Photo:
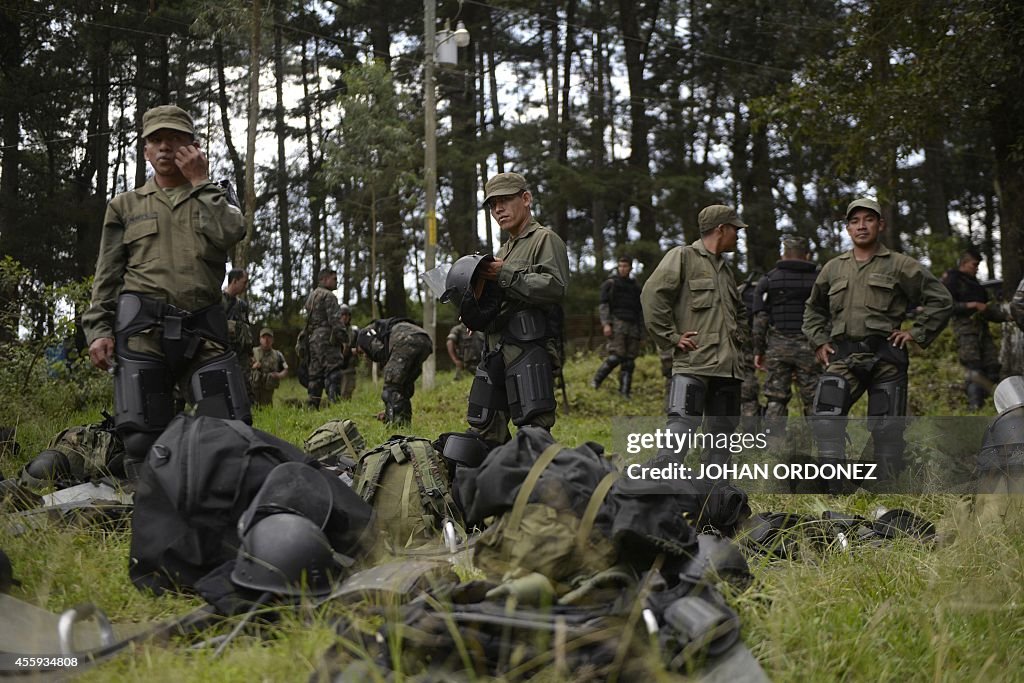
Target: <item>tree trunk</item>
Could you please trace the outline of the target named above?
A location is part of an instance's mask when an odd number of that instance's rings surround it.
[[[315,81],[319,82],[319,62],[316,58],[317,43],[314,37],[314,64],[310,65],[306,49],[306,41],[302,42],[302,75],[305,129],[304,133],[307,162],[307,196],[309,203],[308,209],[312,242],[312,276],[315,280],[321,267],[320,243],[321,231],[320,213],[324,202],[323,192],[318,179],[320,168],[320,160],[314,155],[312,97],[309,86],[309,74],[312,66]],[[347,271],[344,292],[347,298],[348,293]],[[344,264],[347,270],[348,264]]]
[[[236,246],[233,264],[235,268],[245,268],[248,264],[248,248],[255,236],[254,218],[256,205],[255,178],[255,156],[257,131],[260,113],[259,102],[259,79],[262,27],[262,0],[253,0],[250,16],[250,48],[247,119],[248,118],[245,166],[245,216],[246,234],[243,240]]]
[[[952,233],[948,215],[949,207],[946,189],[944,140],[941,135],[936,135],[927,141],[925,147],[925,157],[923,165],[923,171],[926,194],[926,214],[929,227],[933,236],[944,237],[950,237]]]
[[[292,260],[288,189],[289,183],[286,150],[286,140],[287,136],[283,92],[285,78],[282,27],[285,18],[279,4],[275,8],[274,54],[275,62],[275,92],[276,96],[275,117],[275,129],[277,140],[277,200],[279,237],[281,242],[281,261],[280,280],[282,288],[282,306],[283,318],[287,320],[293,304]]]
[[[245,165],[234,144],[231,129],[231,112],[227,92],[223,43],[218,33],[214,40],[215,67],[218,86],[217,94],[224,140],[233,171],[235,187],[239,189],[245,188]],[[247,193],[243,189],[243,210],[245,210],[248,199]]]

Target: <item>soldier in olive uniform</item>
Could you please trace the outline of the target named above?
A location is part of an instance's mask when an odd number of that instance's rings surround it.
[[[723,205],[712,205],[703,209],[697,217],[701,238],[691,244],[674,248],[667,253],[645,284],[642,291],[643,314],[648,330],[660,348],[673,350],[673,373],[667,398],[668,430],[677,434],[692,434],[704,423],[704,433],[731,434],[739,424],[741,383],[743,375],[743,348],[748,334],[746,313],[739,294],[733,268],[722,255],[736,250],[738,230],[747,227],[734,209]],[[730,460],[728,448],[710,448],[707,453],[707,462],[722,465]],[[685,446],[680,452],[665,448],[657,455],[656,461],[681,462],[687,453]]]
[[[330,268],[323,268],[318,277],[318,286],[308,296],[304,306],[307,317],[309,355],[308,368],[308,406],[315,409],[320,407],[322,394],[326,388],[328,401],[338,400],[341,396],[342,371],[344,366],[343,347],[347,340],[347,334],[342,323],[341,309],[335,291],[337,287],[337,272]]]
[[[740,397],[741,415],[745,418],[758,417],[762,415],[763,408],[759,400],[760,388],[753,358],[754,352],[751,343],[751,335],[754,323],[753,310],[757,282],[759,273],[751,272],[743,283],[737,287],[747,314],[747,330],[743,350],[743,375],[741,384]]]
[[[621,256],[617,262],[617,273],[601,285],[599,312],[603,333],[607,340],[607,357],[593,377],[591,385],[596,390],[615,367],[620,366],[619,393],[625,398],[630,398],[635,359],[639,354],[643,323],[640,301],[640,287],[631,275],[632,259]]]
[[[115,196],[108,205],[104,221],[90,307],[82,317],[92,363],[103,371],[114,367],[115,421],[131,462],[140,460],[179,409],[174,394],[190,397],[202,414],[252,421],[241,367],[230,349],[220,289],[228,253],[245,234],[242,215],[223,188],[209,180],[208,160],[196,142],[192,116],[174,105],[163,105],[148,110],[143,117],[144,155],[155,173],[142,187]]]
[[[422,364],[434,351],[427,331],[405,318],[390,318],[372,322],[358,333],[356,344],[357,353],[364,354],[383,367],[382,373],[384,385],[381,396],[385,409],[378,417],[387,423],[396,426],[409,425],[412,419],[412,406],[411,399],[414,394],[416,380],[422,372]]]
[[[480,364],[488,370],[490,381],[482,380],[479,371],[470,392],[468,418],[471,429],[487,441],[500,444],[510,440],[509,420],[517,426],[530,425],[550,429],[556,423],[554,379],[561,366],[558,344],[564,315],[562,309],[569,279],[568,259],[565,244],[558,235],[535,220],[532,215],[533,196],[524,177],[517,173],[500,173],[489,179],[485,186],[485,203],[499,227],[509,235],[494,259],[480,263],[478,272],[482,288],[487,283],[495,284],[502,299],[496,317],[484,327],[489,351]]]
[[[957,340],[959,361],[965,368],[965,389],[970,410],[981,410],[988,394],[999,379],[1000,367],[999,353],[989,329],[989,322],[1004,322],[1007,318],[1003,309],[997,304],[991,302],[988,292],[976,278],[981,255],[970,249],[961,255],[957,267],[944,272],[942,282],[950,292],[954,302],[952,328]]]
[[[238,358],[239,364],[243,367],[251,367],[253,345],[257,342],[253,337],[252,326],[249,319],[250,308],[248,302],[242,298],[249,284],[249,277],[246,271],[242,269],[231,269],[227,276],[227,285],[222,295],[222,302],[227,320],[229,344]],[[255,402],[255,396],[254,389],[251,383],[251,373],[245,373],[247,392],[251,402]]]
[[[446,339],[446,346],[449,356],[456,368],[455,379],[460,380],[463,372],[467,372],[470,376],[474,376],[482,355],[485,341],[483,332],[469,330],[465,324],[461,322],[452,327]]]
[[[280,351],[273,348],[274,334],[272,328],[267,327],[260,329],[259,346],[252,349],[251,374],[251,383],[255,396],[254,404],[258,406],[272,405],[274,392],[281,382],[287,375],[288,366],[283,355]]]
[[[342,334],[344,341],[342,347],[342,354],[343,364],[341,374],[340,399],[345,400],[351,399],[356,385],[356,368],[358,364],[358,358],[355,352],[355,343],[358,329],[351,324],[351,309],[347,304],[343,304],[339,307],[341,312]]]
[[[830,260],[819,273],[805,306],[803,330],[824,369],[815,393],[811,428],[818,444],[819,460],[824,464],[845,462],[846,416],[854,402],[867,391],[869,427],[873,436],[876,460],[882,477],[890,477],[902,471],[909,360],[906,345],[910,340],[926,348],[942,330],[952,313],[952,298],[939,281],[914,258],[888,250],[879,239],[886,226],[877,201],[863,197],[850,203],[846,212],[847,230],[854,248]],[[920,309],[910,330],[900,329],[908,310],[914,306]],[[831,491],[841,490],[841,485],[829,484]]]
[[[793,235],[783,239],[783,258],[759,281],[755,292],[753,338],[754,363],[758,370],[767,370],[764,393],[767,399],[765,416],[771,418],[785,417],[788,413],[788,404],[792,394],[791,387],[795,381],[799,389],[804,415],[810,415],[814,394],[821,371],[810,344],[802,332],[804,307],[817,276],[817,267],[810,259],[809,243],[806,238]]]

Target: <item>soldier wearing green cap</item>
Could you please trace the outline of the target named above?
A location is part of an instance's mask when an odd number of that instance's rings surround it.
[[[550,429],[555,423],[554,377],[562,365],[558,348],[563,316],[562,305],[570,278],[566,245],[556,233],[540,224],[532,215],[533,196],[524,177],[517,173],[499,173],[486,181],[484,202],[492,217],[508,236],[492,261],[482,261],[477,272],[481,285],[494,282],[500,295],[500,306],[495,317],[484,328],[488,350],[482,359],[470,392],[467,420],[472,430],[494,444],[510,441],[509,420],[517,426],[530,425]]]
[[[731,434],[739,423],[741,387],[745,364],[743,348],[748,336],[747,315],[738,290],[735,270],[722,255],[736,250],[738,231],[747,227],[733,208],[721,204],[705,207],[698,215],[700,238],[691,244],[674,248],[667,253],[644,285],[641,300],[647,330],[661,349],[672,351],[672,371],[667,400],[668,430],[678,434],[692,433],[704,423],[704,433]],[[731,458],[727,448],[710,448],[706,456],[708,463],[724,464]],[[655,458],[659,462],[681,462],[686,454],[685,446],[679,451],[665,449]]]
[[[143,186],[115,196],[108,205],[103,226],[90,307],[82,317],[93,365],[103,370],[114,368],[115,420],[130,460],[140,460],[180,407],[175,396],[189,396],[201,414],[251,420],[243,376],[235,355],[230,351],[220,288],[229,251],[242,239],[245,231],[241,211],[230,203],[224,189],[210,180],[207,158],[196,142],[194,121],[186,111],[169,104],[147,110],[143,117],[143,152],[154,173]]]
[[[854,248],[830,260],[818,274],[805,307],[803,329],[825,369],[817,384],[810,426],[817,442],[821,463],[845,463],[845,418],[854,402],[868,392],[867,411],[880,475],[891,478],[903,469],[904,430],[907,400],[909,359],[906,345],[910,340],[926,348],[946,325],[952,312],[952,299],[948,291],[930,271],[913,258],[889,250],[879,239],[886,227],[879,204],[870,197],[851,201],[846,212],[847,230]],[[910,330],[900,329],[909,309],[917,307],[919,311]],[[833,491],[841,490],[841,484],[828,484]]]
[[[273,347],[274,333],[270,327],[265,327],[260,330],[259,337],[259,345],[252,349],[251,358],[251,385],[255,396],[254,404],[258,406],[265,406],[272,405],[274,392],[281,382],[287,375],[288,366],[282,353]]]
[[[788,413],[788,404],[792,394],[791,387],[794,382],[799,389],[804,414],[809,416],[821,368],[809,343],[802,331],[804,307],[817,275],[817,266],[812,262],[808,239],[797,235],[788,235],[782,239],[782,257],[773,269],[760,279],[754,294],[753,350],[755,368],[767,371],[764,391],[767,401],[765,416],[770,418],[785,417]]]

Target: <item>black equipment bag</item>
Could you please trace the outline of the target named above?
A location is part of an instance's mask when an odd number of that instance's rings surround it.
[[[280,463],[293,461],[310,462],[311,458],[297,447],[270,434],[253,428],[240,421],[180,414],[168,426],[151,448],[141,469],[134,500],[129,575],[138,589],[148,588],[159,594],[170,588],[191,588],[199,578],[235,556],[239,543],[236,525],[271,470]]]

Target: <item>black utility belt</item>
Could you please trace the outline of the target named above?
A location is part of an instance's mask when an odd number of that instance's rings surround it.
[[[909,364],[909,357],[905,348],[897,348],[890,343],[887,337],[879,335],[874,335],[858,340],[853,340],[845,338],[837,339],[831,342],[836,350],[833,360],[838,360],[854,354],[870,353],[874,355],[880,360],[904,366]]]
[[[227,319],[223,307],[219,304],[213,304],[193,312],[168,304],[148,296],[132,292],[123,292],[118,299],[115,329],[117,335],[129,336],[151,327],[159,325],[162,329],[162,338],[169,341],[177,341],[190,336],[197,336],[224,344],[228,343]]]

